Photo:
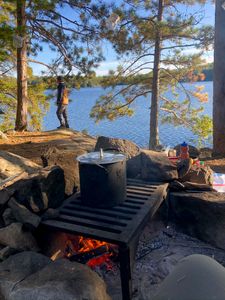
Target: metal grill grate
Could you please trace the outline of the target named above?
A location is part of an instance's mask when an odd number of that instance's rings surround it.
[[[112,208],[95,208],[84,206],[81,202],[80,195],[74,195],[66,200],[60,210],[60,216],[56,219],[43,221],[42,225],[55,230],[66,232],[112,243],[119,246],[120,266],[121,280],[123,300],[131,300],[131,268],[139,235],[149,219],[152,217],[166,197],[168,185],[167,183],[163,184],[151,183],[129,179],[127,182],[127,195],[124,203]]]
[[[163,200],[167,188],[167,184],[153,184],[141,182],[140,181],[128,180],[127,185],[127,196],[125,202],[121,205],[106,209],[100,208],[94,208],[85,206],[81,203],[79,195],[75,195],[66,200],[60,210],[60,215],[57,219],[44,221],[42,224],[57,229],[75,234],[79,234],[101,240],[113,243],[129,243],[133,236],[142,224],[146,222],[149,217],[154,214]]]

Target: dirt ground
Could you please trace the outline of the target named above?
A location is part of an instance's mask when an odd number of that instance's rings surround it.
[[[93,150],[96,140],[96,138],[92,137],[81,132],[70,130],[52,130],[54,131],[38,132],[28,132],[18,133],[12,132],[7,135],[8,140],[0,139],[0,150],[9,151],[24,157],[30,159],[36,163],[41,164],[41,155],[45,150],[51,146],[55,146],[63,148],[73,147],[84,148],[88,148],[88,150]],[[217,157],[213,158],[205,159],[205,164],[211,167],[214,172],[221,173],[225,173],[225,157]]]
[[[225,250],[217,248],[194,237],[187,235],[180,230],[180,228],[171,223],[164,223],[158,212],[147,224],[140,237],[139,243],[132,275],[133,278],[132,283],[133,289],[132,300],[148,300],[152,298],[158,290],[161,283],[164,279],[174,268],[180,260],[189,255],[196,254],[206,255],[214,259],[225,267]],[[107,271],[104,268],[95,270],[104,280],[107,285],[107,289],[109,294],[113,300],[122,300],[120,281],[119,265],[117,264]]]
[[[95,138],[83,133],[68,129],[63,130],[55,130],[43,132],[12,132],[7,135],[8,140],[0,139],[0,150],[8,151],[24,157],[29,159],[38,164],[42,165],[41,155],[50,147],[56,147],[63,150],[75,148],[80,149],[86,149],[90,152],[94,147],[96,142]]]

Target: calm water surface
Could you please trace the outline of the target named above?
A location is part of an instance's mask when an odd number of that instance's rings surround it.
[[[143,97],[140,98],[132,105],[135,110],[133,117],[122,117],[114,121],[102,121],[97,124],[89,116],[92,107],[100,96],[106,92],[105,90],[99,87],[93,88],[82,88],[79,90],[72,90],[70,97],[73,101],[69,105],[68,110],[70,127],[79,131],[86,130],[91,135],[97,136],[101,135],[127,139],[131,140],[142,147],[147,147],[149,138],[149,134],[150,94],[147,98]],[[184,127],[175,127],[169,124],[160,124],[159,128],[160,142],[166,146],[174,146],[184,141],[190,142],[194,137],[192,132]],[[56,110],[55,101],[52,100],[48,114],[44,117],[44,129],[48,130],[54,129],[60,125],[55,113]],[[205,85],[205,90],[209,96],[209,101],[204,105],[205,109],[204,114],[212,115],[212,102],[213,86],[212,82],[200,82],[192,85],[188,83],[184,85],[194,90],[194,86],[199,85]],[[166,96],[172,99],[172,95],[169,91]],[[196,107],[197,103],[194,99],[192,105]]]

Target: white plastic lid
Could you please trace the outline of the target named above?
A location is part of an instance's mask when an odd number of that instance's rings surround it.
[[[76,158],[80,163],[93,164],[105,164],[114,163],[125,160],[126,158],[126,156],[124,154],[118,153],[104,152],[102,158],[101,152],[92,152],[85,154],[81,155]]]

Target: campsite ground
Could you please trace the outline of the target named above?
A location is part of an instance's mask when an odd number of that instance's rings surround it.
[[[38,132],[28,132],[18,133],[12,132],[7,135],[8,139],[7,140],[1,139],[0,142],[0,150],[9,151],[29,159],[38,164],[42,164],[41,159],[41,154],[47,149],[51,146],[56,146],[57,148],[66,149],[73,147],[84,148],[88,147],[88,150],[93,150],[96,140],[95,138],[81,132],[70,130],[52,130],[54,131]],[[206,164],[212,168],[214,172],[221,173],[225,173],[225,157],[216,157],[214,158],[210,158],[206,160]]]
[[[185,234],[181,229],[167,218],[166,222],[161,217],[161,213],[155,215],[154,219],[149,221],[141,236],[137,253],[136,262],[133,275],[133,287],[134,291],[133,300],[137,299],[146,300],[155,293],[163,279],[171,272],[176,264],[184,257],[191,254],[204,254],[214,258],[225,267],[225,250],[219,249],[196,238]],[[29,159],[38,164],[42,165],[41,155],[51,147],[56,147],[61,151],[66,151],[84,149],[91,151],[93,150],[97,139],[83,133],[71,130],[56,130],[46,132],[28,132],[18,133],[12,132],[8,134],[6,140],[0,140],[0,150],[9,151]],[[107,284],[112,300],[116,300],[121,298],[119,269],[116,265],[112,272],[98,272],[104,279]],[[225,173],[225,158],[221,157],[217,157],[212,159],[208,159],[205,163],[211,167],[216,172]],[[71,164],[69,161],[69,166],[71,169]],[[72,153],[71,160],[74,155]]]
[[[7,140],[1,139],[0,142],[0,150],[8,151],[24,157],[29,159],[38,164],[42,165],[41,155],[50,147],[56,147],[61,150],[65,150],[74,148],[92,150],[96,142],[95,138],[88,135],[80,132],[66,129],[68,130],[57,130],[42,132],[12,132],[7,135],[8,139]]]

